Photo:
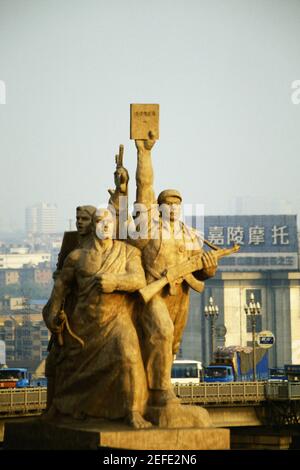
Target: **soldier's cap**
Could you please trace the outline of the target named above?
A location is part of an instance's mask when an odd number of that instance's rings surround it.
[[[178,190],[172,189],[169,189],[162,191],[159,195],[157,200],[159,205],[165,202],[166,198],[173,197],[178,198],[182,203],[182,198],[180,193]]]
[[[78,206],[76,209],[77,212],[85,212],[91,217],[93,217],[96,211],[96,207],[89,205],[85,205],[81,206]]]
[[[94,216],[94,220],[99,219],[101,220],[107,218],[113,218],[114,220],[114,215],[112,211],[111,211],[109,207],[105,208],[100,208],[96,209]]]

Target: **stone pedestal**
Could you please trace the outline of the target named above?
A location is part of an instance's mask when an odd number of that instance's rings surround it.
[[[208,412],[205,408],[198,406],[194,406],[175,404],[170,404],[164,407],[148,407],[145,417],[152,423],[156,425],[160,428],[176,429],[187,428],[212,428],[212,423]]]
[[[5,423],[4,421],[0,421],[0,445],[2,444],[4,437],[4,431]]]
[[[65,418],[55,423],[36,418],[16,423],[10,422],[5,424],[4,449],[60,449],[75,450],[107,448],[114,449],[141,450],[225,450],[230,448],[230,431],[226,429],[214,428],[179,428],[165,429],[154,427],[143,430],[135,430],[122,423],[91,419],[81,422]]]

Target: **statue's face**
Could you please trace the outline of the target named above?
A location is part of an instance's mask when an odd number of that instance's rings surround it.
[[[181,213],[181,201],[179,198],[175,197],[168,197],[164,200],[163,205],[164,203],[167,210],[166,214],[172,222],[179,220]]]
[[[92,224],[92,218],[86,211],[82,211],[78,210],[76,214],[76,227],[78,231],[79,235],[86,235],[92,232],[93,225]]]
[[[95,219],[95,228],[96,236],[100,239],[104,240],[105,239],[111,239],[113,238],[114,230],[114,220],[112,214],[108,211],[102,211],[101,214],[100,214],[96,212]]]

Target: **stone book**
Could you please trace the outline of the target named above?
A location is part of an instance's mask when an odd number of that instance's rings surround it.
[[[130,104],[130,139],[135,140],[147,140],[150,138],[159,139],[159,104]]]

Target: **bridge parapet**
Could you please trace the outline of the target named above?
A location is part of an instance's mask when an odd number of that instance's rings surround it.
[[[266,396],[268,400],[277,401],[296,400],[300,400],[300,382],[272,382],[266,384]]]
[[[219,383],[203,383],[186,385],[182,384],[175,384],[174,389],[176,394],[180,399],[181,403],[186,404],[195,404],[207,407],[249,406],[270,405],[282,402],[286,407],[289,402],[294,402],[293,408],[300,408],[300,383],[288,382],[279,383],[257,382],[241,382]],[[25,416],[36,414],[40,414],[46,407],[47,388],[43,387],[29,387],[20,389],[8,389],[0,390],[0,418],[5,417],[21,415]]]
[[[25,387],[27,388],[13,389],[6,389],[0,390],[0,418],[3,417],[19,415],[26,416],[30,415],[39,414],[45,409],[46,405],[47,393],[47,389],[44,387]]]
[[[266,382],[241,382],[219,383],[204,383],[187,385],[175,384],[174,388],[176,394],[180,399],[182,403],[192,403],[206,405],[221,405],[219,406],[236,404],[243,405],[248,405],[259,404],[266,400],[265,391]]]

